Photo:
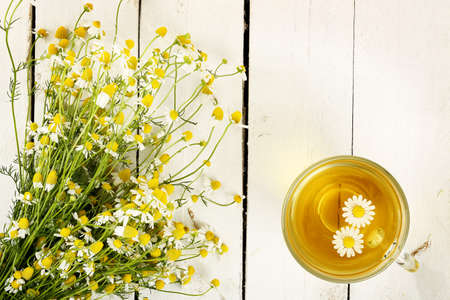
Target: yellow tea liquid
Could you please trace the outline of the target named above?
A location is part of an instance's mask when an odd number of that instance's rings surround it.
[[[354,164],[346,158],[341,161],[337,160],[311,171],[293,190],[286,209],[285,224],[289,229],[285,229],[285,237],[294,255],[305,266],[327,276],[341,280],[353,280],[363,277],[377,269],[381,264],[391,257],[392,252],[397,250],[399,236],[405,232],[405,207],[399,198],[399,192],[381,171],[364,164]],[[361,253],[349,258],[345,256],[341,257],[333,247],[332,240],[336,231],[345,226],[352,226],[345,222],[342,209],[346,200],[355,195],[361,195],[375,206],[373,219],[370,224],[359,228],[363,236],[364,246]]]

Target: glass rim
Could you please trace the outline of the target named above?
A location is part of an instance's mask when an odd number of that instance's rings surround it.
[[[281,221],[283,236],[286,244],[291,254],[300,266],[313,275],[319,278],[330,282],[339,283],[354,283],[366,280],[379,274],[389,267],[398,257],[403,249],[409,233],[410,223],[410,217],[409,208],[406,197],[401,187],[395,178],[384,168],[380,165],[366,158],[350,155],[339,155],[323,159],[309,166],[298,175],[291,184],[283,202]],[[355,161],[365,163],[375,168],[383,173],[394,188],[399,200],[404,207],[404,212],[402,215],[404,218],[404,225],[400,233],[395,249],[392,249],[390,256],[385,262],[378,265],[379,268],[375,267],[375,270],[364,276],[352,279],[343,279],[329,276],[311,267],[296,254],[287,238],[286,225],[286,210],[291,198],[299,183],[311,173],[315,169],[321,165],[342,159]]]

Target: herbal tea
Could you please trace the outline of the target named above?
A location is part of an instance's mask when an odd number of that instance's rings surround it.
[[[404,195],[398,189],[386,176],[387,172],[368,161],[356,158],[343,157],[334,159],[308,170],[291,190],[290,195],[285,205],[284,228],[286,240],[293,254],[303,266],[326,277],[331,277],[339,281],[346,280],[351,281],[368,276],[380,269],[387,260],[392,260],[392,253],[397,250],[400,236],[404,235],[405,227],[405,203],[399,196]]]

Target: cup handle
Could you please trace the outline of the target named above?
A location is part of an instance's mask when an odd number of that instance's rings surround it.
[[[406,270],[410,272],[416,272],[418,269],[420,265],[418,260],[416,259],[416,255],[422,253],[428,249],[431,245],[431,241],[430,236],[424,243],[412,251],[410,252],[403,250],[400,254],[396,261],[396,263]]]

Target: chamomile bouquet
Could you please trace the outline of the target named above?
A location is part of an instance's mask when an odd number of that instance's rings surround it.
[[[104,294],[124,295],[147,288],[165,291],[169,283],[188,284],[196,270],[188,260],[213,253],[221,255],[228,251],[228,247],[216,233],[206,227],[189,226],[172,218],[176,212],[197,201],[224,206],[243,201],[241,195],[233,193],[228,203],[221,203],[211,197],[211,192],[221,188],[221,182],[204,175],[203,170],[210,164],[214,154],[230,127],[240,125],[242,115],[240,111],[226,113],[214,96],[214,82],[223,77],[236,75],[245,77],[245,67],[239,66],[232,73],[220,73],[226,59],[214,68],[208,66],[206,53],[194,47],[189,34],[178,35],[163,48],[152,47],[152,43],[164,37],[168,30],[164,27],[157,28],[154,37],[139,57],[133,56],[134,40],[117,41],[117,25],[112,46],[103,42],[105,34],[99,21],[84,25],[82,17],[93,9],[93,4],[86,3],[74,28],[38,29],[34,43],[47,43],[45,54],[17,65],[12,58],[8,35],[15,21],[14,13],[22,1],[11,0],[2,27],[6,34],[6,46],[11,59],[13,73],[9,93],[15,125],[14,103],[18,96],[17,73],[23,70],[29,72],[37,64],[48,73],[39,86],[28,80],[28,96],[42,94],[41,112],[33,119],[28,115],[24,146],[20,144],[16,128],[17,157],[16,167],[2,168],[1,172],[12,177],[16,183],[17,195],[13,202],[9,219],[0,237],[0,299],[91,299]],[[187,99],[177,99],[177,86],[188,77],[198,81]],[[197,139],[187,127],[203,126],[210,129],[206,139]],[[203,110],[209,110],[210,122],[199,122],[196,118]],[[204,293],[219,285],[218,279],[212,279]],[[181,155],[190,157],[184,165],[176,157]],[[138,164],[134,161],[136,151],[140,151]],[[223,128],[217,135],[217,128]]]

